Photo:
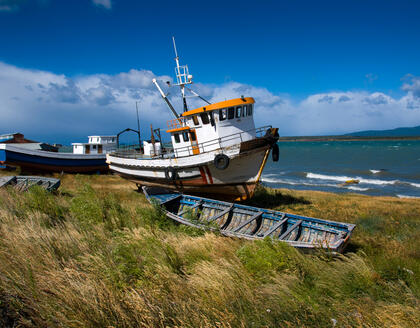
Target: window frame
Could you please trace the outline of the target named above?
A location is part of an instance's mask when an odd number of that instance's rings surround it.
[[[244,105],[243,106],[242,117],[246,117],[248,114],[248,105],[246,104]]]
[[[197,140],[196,134],[195,130],[190,130],[192,131],[189,131],[190,136],[190,140],[193,142],[196,142]]]
[[[235,118],[237,118],[237,119],[242,117],[242,113],[243,107],[241,106],[236,106],[235,109]]]
[[[227,108],[221,108],[223,109],[219,109],[219,121],[223,121],[227,119]]]

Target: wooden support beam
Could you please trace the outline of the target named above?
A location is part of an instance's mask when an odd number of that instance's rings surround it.
[[[284,239],[288,235],[295,229],[301,225],[302,221],[303,220],[300,220],[298,221],[284,233],[279,237],[280,240]]]
[[[164,205],[176,200],[182,197],[182,195],[178,195],[174,197],[167,200],[163,202],[162,201],[160,205]]]
[[[289,218],[286,217],[286,214],[283,214],[279,222],[274,225],[264,236],[265,237],[271,235],[273,233],[285,223],[286,223]]]
[[[263,215],[263,212],[259,212],[246,221],[238,226],[238,227],[233,230],[233,232],[237,232],[247,225],[253,221],[257,219]]]
[[[208,219],[208,223],[209,222],[216,220],[221,217],[228,213],[233,209],[234,205],[232,204],[231,206],[220,213],[215,215],[212,217]]]

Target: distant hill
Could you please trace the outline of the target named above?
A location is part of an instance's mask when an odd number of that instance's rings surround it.
[[[355,132],[342,135],[345,136],[369,137],[391,137],[396,136],[394,137],[401,136],[420,136],[420,126],[415,126],[417,127],[407,127],[399,128],[388,130],[371,130]]]

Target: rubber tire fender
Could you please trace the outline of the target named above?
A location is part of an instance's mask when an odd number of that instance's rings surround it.
[[[278,162],[279,160],[279,147],[277,143],[276,143],[272,145],[272,159],[274,162]]]
[[[272,129],[270,128],[266,130],[265,137],[268,141],[269,144],[271,145],[275,144],[278,140],[279,138],[279,134],[277,130],[274,134],[273,136],[272,131],[271,133]]]
[[[176,169],[172,167],[169,167],[165,169],[165,175],[166,179],[174,181],[175,179],[176,181],[177,175],[178,175]]]
[[[214,159],[214,164],[217,169],[221,170],[225,170],[229,165],[229,163],[230,161],[228,156],[224,154],[217,154]]]

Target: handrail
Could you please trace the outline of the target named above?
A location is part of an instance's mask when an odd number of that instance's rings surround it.
[[[261,135],[273,126],[269,125],[258,128],[252,129],[245,131],[234,133],[234,134],[215,139],[194,145],[189,145],[181,148],[175,149],[162,149],[163,153],[161,155],[151,156],[147,158],[174,157],[178,158],[190,156],[194,155],[192,150],[199,148],[200,154],[218,150],[223,148],[222,144],[235,139],[240,139],[239,143],[228,147],[239,146],[241,141],[243,143],[243,134],[255,131],[256,136]],[[120,151],[118,150],[111,154],[114,154],[120,157],[133,158],[138,158],[141,153],[134,151]],[[205,151],[205,148],[210,148],[208,147],[218,145],[218,148]],[[188,154],[183,155],[184,151]]]

